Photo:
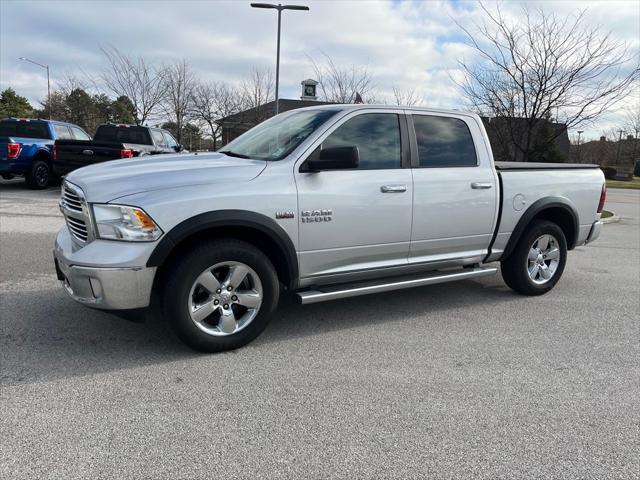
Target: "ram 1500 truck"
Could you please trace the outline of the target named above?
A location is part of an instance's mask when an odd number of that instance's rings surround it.
[[[361,105],[333,105],[307,108],[279,114],[248,131],[215,153],[129,159],[78,169],[65,178],[60,205],[67,222],[56,237],[54,253],[58,276],[68,294],[78,302],[101,309],[135,309],[149,306],[152,289],[157,289],[166,317],[182,340],[196,349],[211,352],[237,348],[251,341],[265,328],[283,290],[291,292],[304,304],[496,274],[499,261],[505,283],[523,295],[540,295],[552,290],[564,271],[568,250],[595,240],[601,232],[600,214],[605,199],[604,174],[595,166],[562,164],[494,163],[488,138],[478,115],[427,109]]]
[[[4,179],[10,179],[17,175],[24,176],[28,187],[35,189],[43,189],[49,185],[53,177],[52,164],[54,149],[54,142],[58,139],[90,140],[91,138],[84,130],[76,125],[52,120],[5,118],[0,121],[0,173]]]
[[[56,140],[55,145],[55,157],[54,168],[57,174],[65,175],[76,169],[86,166],[115,159],[136,157],[141,156],[182,152],[183,148],[168,131],[159,128],[121,124],[105,124],[98,127],[93,140],[87,139],[83,141],[75,140]]]

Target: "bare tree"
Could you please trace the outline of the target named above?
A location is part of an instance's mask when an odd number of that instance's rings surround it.
[[[241,86],[242,106],[242,110],[256,109],[255,114],[255,118],[260,122],[272,115],[262,106],[274,100],[275,90],[273,73],[269,70],[254,69],[249,77],[242,82]]]
[[[513,146],[512,154],[519,160],[528,161],[553,143],[567,129],[590,123],[627,96],[639,71],[637,64],[632,64],[633,56],[624,44],[613,39],[610,33],[602,34],[599,29],[586,26],[584,11],[575,16],[563,17],[537,9],[532,12],[524,6],[517,22],[510,22],[502,14],[499,7],[493,12],[480,3],[486,19],[473,32],[459,25],[466,34],[481,61],[471,64],[459,61],[465,75],[464,81],[456,82],[473,107],[480,113],[497,118],[495,133],[500,143]],[[549,121],[553,118],[564,127],[551,129]],[[539,135],[539,129],[546,129],[551,134]]]
[[[413,106],[420,105],[424,103],[424,101],[422,97],[416,93],[415,89],[409,89],[403,90],[393,85],[393,92],[394,98],[396,105],[403,106]]]
[[[131,58],[114,47],[100,47],[108,63],[108,69],[103,72],[101,78],[105,85],[116,97],[125,96],[131,100],[136,112],[135,119],[138,125],[144,124],[150,116],[156,112],[162,102],[166,89],[164,78],[166,73],[165,68],[156,68],[147,64],[142,57]]]
[[[216,150],[221,128],[219,122],[220,119],[239,112],[242,107],[242,94],[225,83],[219,82],[211,83],[197,83],[193,89],[192,98],[192,117],[206,126],[213,141],[213,149]]]
[[[625,110],[624,128],[629,134],[634,135],[634,138],[638,138],[640,134],[640,101],[634,101],[631,106]]]
[[[180,144],[182,140],[182,131],[188,119],[191,109],[195,84],[194,76],[187,62],[183,59],[166,68],[164,79],[164,88],[165,94],[163,100],[163,107],[166,114],[169,118],[171,122],[175,123],[177,140]]]
[[[337,65],[330,56],[323,52],[324,61],[321,65],[312,59],[311,60],[315,78],[319,83],[320,98],[324,101],[339,103],[354,103],[358,93],[366,104],[374,102],[374,88],[373,81],[369,72],[368,65],[362,66],[353,65],[346,67]]]

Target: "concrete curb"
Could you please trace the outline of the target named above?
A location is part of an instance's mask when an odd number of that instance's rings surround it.
[[[616,223],[620,222],[621,218],[615,214],[615,212],[610,211],[613,215],[610,217],[601,219],[601,220],[603,224]]]

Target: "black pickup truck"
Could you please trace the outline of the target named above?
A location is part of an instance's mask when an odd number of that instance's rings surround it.
[[[54,145],[53,162],[53,167],[56,174],[63,175],[82,167],[110,160],[148,155],[174,153],[183,151],[182,147],[169,132],[164,129],[142,126],[106,124],[98,127],[93,140],[56,140]]]

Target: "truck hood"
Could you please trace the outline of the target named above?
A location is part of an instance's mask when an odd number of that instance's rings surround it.
[[[266,161],[230,157],[219,153],[197,153],[193,154],[157,155],[138,158],[110,161],[81,168],[72,172],[64,178],[82,189],[88,202],[109,202],[121,197],[143,192],[202,184],[209,184],[223,182],[241,182],[248,181],[259,175],[266,166]]]

